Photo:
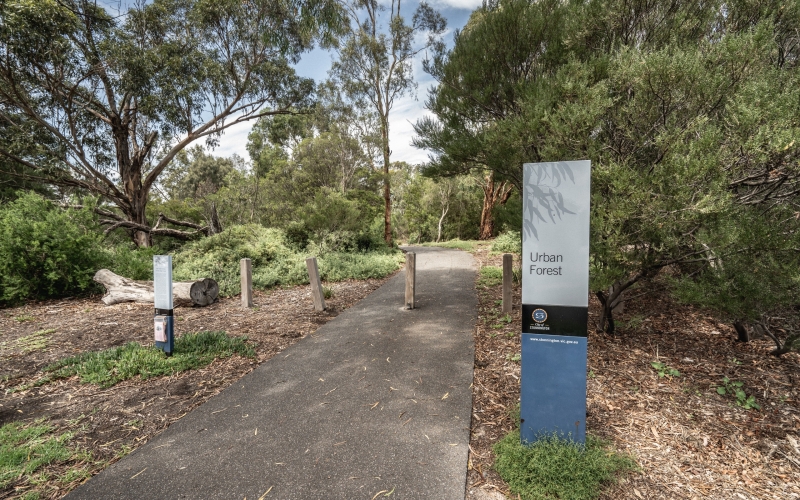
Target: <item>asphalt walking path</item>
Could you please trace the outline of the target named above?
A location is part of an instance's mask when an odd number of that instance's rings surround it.
[[[473,257],[465,252],[439,248],[407,247],[417,253],[416,310],[403,310],[405,273],[400,273],[366,298],[299,342],[278,354],[168,428],[163,433],[74,490],[68,499],[349,499],[464,499],[471,413],[474,349],[472,333],[476,317],[475,270]]]

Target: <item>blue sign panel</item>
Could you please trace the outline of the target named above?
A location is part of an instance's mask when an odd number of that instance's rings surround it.
[[[521,418],[520,429],[522,442],[535,442],[539,436],[557,434],[581,443],[585,442],[586,390],[586,369],[587,341],[586,337],[532,334],[522,333],[522,353],[521,384],[523,391],[521,402]]]
[[[524,164],[523,201],[521,402],[521,441],[530,443],[542,436],[555,434],[581,443],[585,443],[589,243],[591,165],[589,161]]]

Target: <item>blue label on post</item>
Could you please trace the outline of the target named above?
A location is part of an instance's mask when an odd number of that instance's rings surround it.
[[[533,443],[541,436],[556,434],[580,443],[585,443],[586,424],[586,375],[587,337],[522,333],[521,367],[521,438],[523,442]]]

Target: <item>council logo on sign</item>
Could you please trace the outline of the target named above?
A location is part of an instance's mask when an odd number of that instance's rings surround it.
[[[538,308],[533,311],[532,315],[532,319],[537,323],[541,323],[545,322],[547,318],[547,314],[545,310],[540,308]]]

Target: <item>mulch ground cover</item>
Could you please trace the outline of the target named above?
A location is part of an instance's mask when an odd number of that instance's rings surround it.
[[[610,442],[613,447],[634,457],[642,471],[627,475],[604,492],[602,499],[659,499],[674,498],[721,499],[800,499],[800,403],[797,386],[800,369],[800,357],[795,352],[779,359],[767,354],[775,347],[770,339],[738,343],[732,326],[705,311],[673,301],[664,286],[655,281],[630,294],[615,337],[593,331],[599,316],[599,304],[593,297],[590,303],[587,418],[587,431]],[[519,285],[514,288],[514,309],[510,323],[503,321],[500,311],[501,287],[479,287],[479,319],[474,334],[476,352],[468,484],[468,498],[502,498],[501,494],[509,495],[508,487],[493,469],[493,444],[515,427],[512,416],[518,409],[520,368],[519,360],[521,322]],[[474,254],[482,266],[502,266],[501,258],[480,247]],[[732,392],[739,386],[761,409],[746,409],[738,404]],[[727,376],[729,389],[724,396],[717,392]],[[664,377],[651,364],[658,362]]]
[[[236,356],[216,360],[204,368],[185,371],[172,376],[142,380],[136,377],[106,389],[82,383],[75,377],[24,390],[15,390],[43,377],[42,368],[58,360],[88,351],[97,351],[134,341],[152,346],[153,332],[152,305],[130,303],[104,306],[99,297],[31,303],[20,307],[0,309],[0,426],[12,422],[30,423],[44,418],[58,433],[75,432],[70,444],[83,452],[78,459],[44,468],[33,485],[22,476],[0,491],[0,498],[15,498],[36,490],[42,498],[59,498],[89,477],[155,436],[177,420],[265,361],[324,324],[383,284],[386,278],[328,284],[335,295],[326,301],[327,311],[315,313],[308,286],[254,292],[254,308],[242,309],[239,297],[225,298],[204,308],[181,307],[175,310],[175,334],[203,331],[224,331],[233,336],[246,336],[255,350],[256,358]]]
[[[768,355],[772,341],[737,342],[733,328],[707,312],[674,302],[657,280],[634,292],[619,320],[616,337],[589,331],[587,431],[608,440],[614,448],[634,456],[642,470],[625,476],[602,495],[607,499],[709,498],[713,499],[800,498],[800,407],[796,385],[800,370],[800,356],[793,353],[778,359]],[[107,389],[79,382],[76,377],[21,391],[15,389],[41,378],[41,369],[58,359],[136,341],[146,345],[152,341],[152,306],[132,304],[104,306],[97,297],[39,303],[0,310],[0,424],[46,420],[59,431],[76,432],[71,443],[85,452],[80,459],[49,467],[36,488],[44,497],[59,498],[84,480],[143,443],[267,359],[310,333],[381,285],[386,280],[364,280],[332,284],[335,296],[328,300],[328,311],[314,313],[307,286],[255,293],[255,308],[243,310],[237,297],[226,299],[206,308],[177,308],[176,332],[220,331],[249,338],[255,347],[256,358],[232,357],[169,377],[145,380],[131,379]],[[467,490],[470,498],[501,498],[510,491],[493,468],[493,445],[513,428],[519,397],[520,289],[515,287],[514,310],[508,323],[500,312],[501,287],[478,285],[479,319],[474,332],[476,352],[473,391],[473,414]],[[761,409],[743,409],[731,393],[737,382]],[[0,492],[0,498],[17,498],[33,487],[21,479]],[[480,265],[501,266],[501,257],[480,246],[474,253]],[[597,321],[600,304],[590,300],[590,325]],[[722,396],[718,391],[727,377],[731,391]],[[660,363],[663,378],[651,363]]]

